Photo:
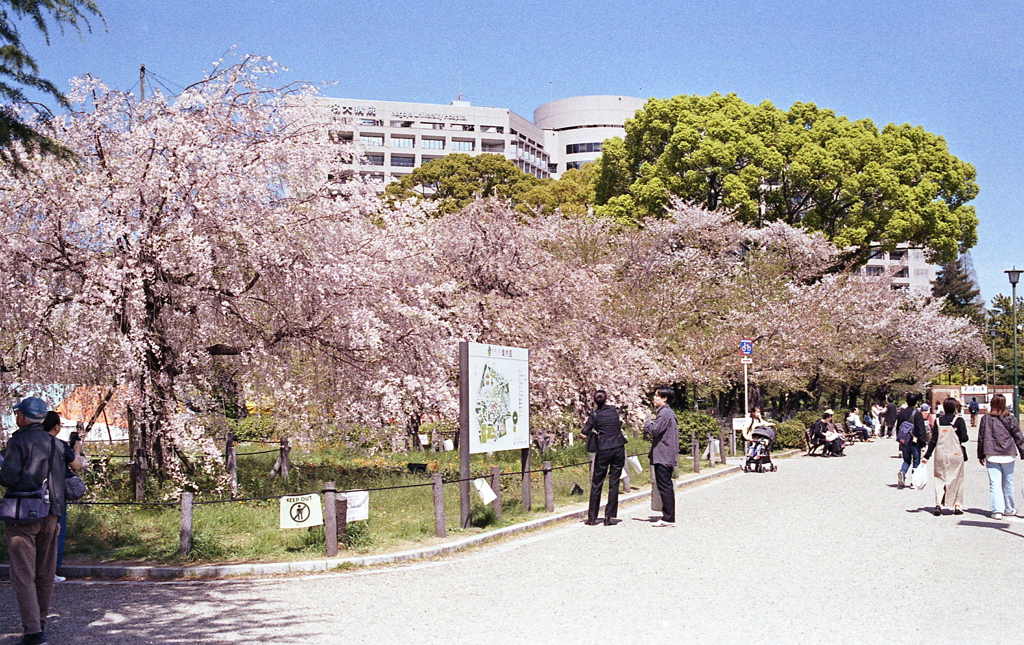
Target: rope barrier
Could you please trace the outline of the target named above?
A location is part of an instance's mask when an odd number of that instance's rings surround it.
[[[273,449],[271,450],[261,451],[242,453],[236,453],[236,456],[244,456],[266,454],[274,453],[278,453],[281,451],[278,449]]]

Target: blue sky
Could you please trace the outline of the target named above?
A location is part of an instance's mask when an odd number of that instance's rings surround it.
[[[985,300],[1008,289],[1004,269],[1024,266],[1024,246],[1014,238],[1024,223],[1024,170],[1020,161],[1024,136],[1024,3],[1015,1],[919,0],[856,2],[798,0],[618,1],[521,0],[517,2],[417,1],[318,2],[310,0],[159,0],[140,4],[123,0],[98,0],[107,28],[95,20],[92,34],[52,33],[49,47],[25,28],[25,37],[45,76],[66,89],[70,77],[88,72],[124,91],[137,84],[139,63],[166,80],[171,91],[195,81],[233,45],[238,53],[266,54],[290,69],[281,79],[337,83],[323,89],[328,96],[445,103],[455,99],[461,85],[464,98],[476,105],[507,107],[529,119],[535,107],[553,98],[590,94],[617,94],[647,97],[734,92],[750,103],[767,99],[784,109],[795,101],[808,101],[849,117],[918,125],[945,138],[952,153],[976,166],[981,193],[974,203],[980,219],[979,242],[971,253]]]

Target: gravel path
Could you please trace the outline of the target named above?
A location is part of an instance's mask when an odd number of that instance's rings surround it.
[[[1020,586],[1024,571],[1024,522],[994,522],[987,517],[987,479],[976,459],[967,465],[965,515],[932,517],[933,490],[896,489],[895,441],[853,445],[843,459],[804,458],[778,460],[778,473],[736,475],[678,494],[678,527],[659,530],[638,519],[648,515],[645,503],[623,510],[623,522],[613,527],[568,524],[441,560],[319,576],[212,583],[66,583],[59,585],[48,631],[51,643],[420,643],[725,643],[900,643],[910,639],[928,643],[1015,642],[1022,638]],[[0,584],[0,643],[16,643],[17,609],[9,583]]]

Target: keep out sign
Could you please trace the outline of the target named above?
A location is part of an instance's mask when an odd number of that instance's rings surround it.
[[[313,493],[308,495],[294,496],[285,496],[280,498],[280,528],[299,528],[323,525],[323,515],[320,494]]]

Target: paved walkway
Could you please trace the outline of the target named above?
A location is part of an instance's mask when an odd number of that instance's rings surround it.
[[[1020,588],[1024,573],[1024,523],[994,522],[987,517],[987,479],[977,460],[967,464],[966,515],[932,517],[933,492],[895,488],[895,441],[853,445],[844,459],[802,458],[779,461],[778,473],[736,475],[678,494],[679,523],[675,529],[657,529],[637,519],[648,516],[645,504],[624,509],[624,521],[613,527],[568,524],[440,560],[318,576],[222,582],[134,583],[66,583],[59,585],[48,631],[51,643],[413,643],[787,643],[904,643],[1018,642],[1022,637]],[[0,584],[0,644],[16,642],[17,610],[9,583]]]

